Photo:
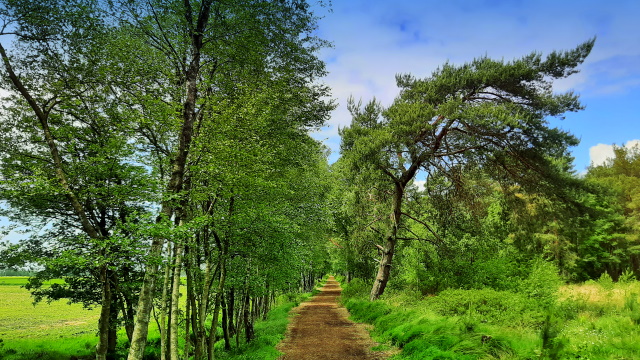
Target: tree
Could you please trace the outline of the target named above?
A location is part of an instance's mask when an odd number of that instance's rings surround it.
[[[111,356],[115,348],[116,327],[114,322],[122,305],[133,295],[119,284],[133,274],[133,264],[116,256],[132,251],[137,245],[126,228],[130,222],[139,220],[137,215],[147,213],[143,202],[153,197],[154,188],[144,167],[134,162],[135,152],[129,118],[123,113],[111,90],[107,68],[109,27],[102,21],[95,3],[80,0],[71,2],[47,1],[38,3],[17,1],[5,2],[0,9],[3,37],[14,37],[13,51],[9,51],[0,43],[3,69],[3,87],[10,93],[4,100],[2,130],[2,185],[0,191],[11,207],[9,211],[13,218],[32,224],[36,221],[45,222],[46,242],[36,241],[26,245],[38,244],[42,253],[52,259],[40,259],[46,268],[30,282],[35,294],[52,298],[66,297],[86,304],[99,303],[101,310],[96,358],[101,359]],[[66,285],[43,290],[38,288],[42,278],[61,274],[68,276]],[[99,290],[86,285],[100,283]]]
[[[292,241],[293,232],[302,237],[302,224],[319,223],[315,208],[305,201],[295,203],[309,211],[295,211],[289,206],[272,206],[268,202],[308,191],[312,198],[322,191],[308,187],[288,188],[277,181],[270,185],[271,176],[288,182],[295,173],[293,164],[304,165],[304,177],[320,166],[318,146],[305,132],[323,123],[333,105],[321,99],[328,94],[325,86],[312,84],[325,70],[315,51],[327,44],[313,35],[316,19],[306,1],[127,1],[48,1],[36,4],[28,1],[9,1],[2,10],[4,35],[17,37],[14,53],[0,47],[7,85],[15,93],[5,114],[13,120],[6,123],[6,134],[19,134],[2,145],[8,150],[2,167],[7,180],[3,195],[13,201],[12,211],[31,209],[29,215],[54,221],[56,226],[71,225],[68,232],[57,234],[73,259],[83,261],[87,252],[99,254],[94,261],[101,271],[103,320],[109,318],[110,275],[131,264],[112,262],[125,245],[148,253],[144,260],[145,275],[135,310],[136,314],[129,359],[142,358],[160,265],[166,265],[165,280],[174,280],[164,288],[172,294],[162,298],[161,308],[179,315],[178,301],[182,263],[200,266],[199,251],[188,256],[198,235],[210,242],[198,249],[222,256],[208,258],[210,280],[219,282],[215,300],[205,299],[201,318],[217,313],[224,284],[225,257],[236,234],[218,243],[214,237],[234,228],[236,213],[251,213],[254,205],[261,205],[252,216],[266,215],[270,237]],[[177,315],[170,317],[170,356],[177,359]],[[105,356],[108,322],[101,320],[98,359]],[[197,355],[212,357],[215,330],[208,333],[209,353]],[[215,214],[208,214],[201,204],[216,201]],[[155,226],[144,220],[150,211],[158,211]],[[206,229],[214,218],[217,234]],[[250,234],[258,234],[259,227],[252,223]],[[172,245],[174,255],[162,260]],[[304,214],[313,217],[314,221],[305,221]],[[87,268],[79,265],[74,270],[83,271]],[[270,191],[259,188],[268,184]]]
[[[638,275],[640,268],[640,147],[627,148],[615,146],[613,158],[607,160],[604,164],[590,167],[586,177],[587,181],[597,186],[600,190],[599,195],[588,199],[603,214],[597,220],[594,234],[581,246],[584,253],[582,261],[585,270],[598,271],[597,273],[590,272],[589,276],[598,276],[604,269],[615,279],[626,270],[632,270]]]
[[[577,95],[570,91],[563,94],[555,94],[552,90],[553,81],[574,74],[593,48],[594,38],[569,51],[553,52],[544,58],[537,52],[509,62],[482,57],[460,66],[445,64],[426,79],[417,79],[409,75],[398,75],[396,81],[401,90],[400,94],[389,108],[383,110],[373,101],[363,108],[351,100],[350,107],[353,118],[350,127],[341,130],[343,155],[349,162],[355,175],[371,174],[386,181],[386,190],[391,196],[384,234],[384,246],[380,246],[382,253],[377,275],[371,293],[371,300],[376,299],[383,293],[388,281],[399,228],[402,222],[406,187],[414,178],[418,171],[444,176],[454,183],[459,182],[463,164],[475,162],[496,180],[520,184],[529,188],[550,189],[554,187],[554,181],[561,177],[552,161],[567,155],[567,147],[578,143],[574,137],[561,130],[549,127],[546,118],[582,109]]]
[[[142,63],[148,58],[170,65],[156,75],[158,82],[170,91],[160,96],[161,101],[170,104],[159,115],[152,106],[141,106],[152,110],[142,115],[153,120],[155,116],[166,117],[166,109],[175,109],[170,115],[173,132],[169,136],[174,147],[156,152],[170,158],[170,177],[167,181],[158,222],[168,222],[173,216],[173,223],[180,227],[188,224],[189,206],[185,185],[190,165],[198,166],[198,155],[193,153],[191,148],[205,129],[215,128],[220,114],[237,93],[241,93],[248,80],[254,77],[259,82],[265,78],[294,81],[292,84],[304,83],[324,72],[323,64],[313,53],[325,43],[311,35],[316,19],[305,1],[243,1],[217,2],[205,0],[200,2],[182,1],[152,1],[144,2],[116,1],[113,10],[117,18],[142,47],[133,50],[129,61]],[[134,335],[128,359],[140,359],[145,346],[155,280],[159,269],[159,261],[150,261],[145,272],[145,280],[141,291]],[[149,254],[150,259],[160,259],[166,238],[160,236],[153,240]],[[134,93],[133,102],[137,105],[155,103],[143,90],[141,97]],[[309,91],[298,93],[279,94],[283,96],[310,96]],[[299,107],[300,115],[314,111],[313,107]],[[181,254],[184,244],[177,242],[176,255]],[[174,266],[179,266],[181,256],[174,256]],[[289,119],[293,114],[281,114]]]

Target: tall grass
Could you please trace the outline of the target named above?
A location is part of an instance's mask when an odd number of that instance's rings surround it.
[[[405,291],[390,291],[378,301],[372,302],[367,300],[369,284],[356,279],[344,289],[342,301],[351,313],[354,320],[366,322],[374,325],[372,332],[377,341],[388,342],[403,349],[394,359],[610,359],[638,359],[640,352],[640,283],[634,281],[624,283],[594,282],[578,285],[565,285],[552,292],[551,288],[543,289],[531,282],[517,291],[499,291],[491,289],[469,290],[446,290],[435,296],[425,296]]]

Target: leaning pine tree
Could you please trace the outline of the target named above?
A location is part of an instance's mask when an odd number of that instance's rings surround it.
[[[446,64],[432,73],[431,77],[419,80],[409,75],[396,76],[400,94],[389,108],[383,109],[374,101],[363,107],[350,102],[350,108],[353,118],[350,126],[341,130],[341,153],[350,166],[353,179],[366,182],[374,179],[388,183],[389,214],[374,221],[385,223],[383,234],[384,245],[378,245],[381,255],[377,274],[370,296],[372,301],[382,295],[388,282],[399,229],[404,216],[402,209],[406,188],[418,171],[442,174],[453,182],[459,181],[459,170],[463,164],[473,162],[478,164],[496,180],[535,187],[539,190],[554,188],[558,173],[554,160],[567,156],[567,147],[577,145],[577,139],[569,133],[549,126],[547,119],[583,109],[576,94],[571,91],[559,94],[552,91],[553,80],[569,77],[589,54],[596,40],[592,39],[569,51],[553,52],[544,58],[537,52],[509,62],[482,57],[460,66]]]

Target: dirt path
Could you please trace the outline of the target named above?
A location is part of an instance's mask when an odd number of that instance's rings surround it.
[[[356,324],[348,319],[348,311],[337,303],[336,299],[340,294],[342,289],[337,281],[331,276],[319,293],[293,310],[294,316],[287,331],[286,337],[277,349],[285,354],[279,360],[346,359],[380,360],[388,357],[382,352],[377,352],[370,350],[373,346],[377,345],[370,337],[368,332],[362,324]]]

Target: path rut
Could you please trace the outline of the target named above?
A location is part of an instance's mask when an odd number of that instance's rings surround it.
[[[372,347],[378,345],[371,338],[364,325],[355,323],[348,319],[349,314],[347,310],[338,304],[337,299],[342,290],[338,282],[331,276],[319,293],[293,310],[294,316],[291,321],[285,338],[282,343],[278,346],[278,350],[284,353],[279,360],[348,359],[379,360],[388,358],[384,352],[371,350]]]

